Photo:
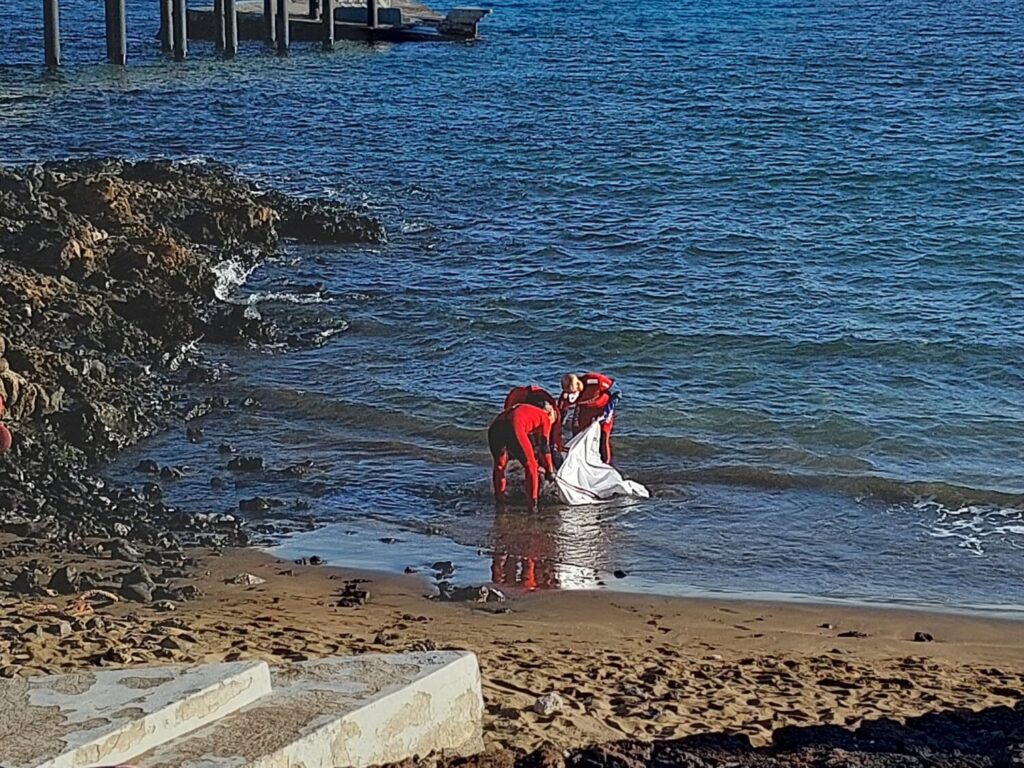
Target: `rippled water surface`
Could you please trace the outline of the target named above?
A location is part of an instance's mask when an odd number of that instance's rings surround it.
[[[210,349],[229,370],[228,395],[253,394],[264,406],[210,421],[208,442],[194,447],[168,435],[142,450],[194,466],[170,498],[223,512],[255,492],[310,501],[309,515],[339,524],[301,537],[289,551],[324,551],[339,563],[421,565],[440,551],[462,559],[462,573],[533,587],[615,585],[663,591],[725,591],[969,606],[1024,606],[1024,478],[1019,470],[1024,449],[1024,20],[1018,2],[594,2],[584,7],[527,2],[497,4],[478,45],[351,46],[328,56],[301,44],[284,60],[248,43],[234,63],[217,62],[202,44],[179,66],[154,52],[156,2],[129,9],[131,66],[122,71],[102,65],[101,5],[64,0],[66,68],[44,78],[36,9],[5,10],[0,38],[0,160],[11,162],[96,153],[219,159],[294,192],[337,196],[382,216],[391,236],[379,249],[293,249],[230,294],[283,321],[324,333],[324,345],[303,351]],[[482,431],[509,385],[534,381],[554,387],[563,370],[593,368],[616,377],[624,394],[617,425],[619,466],[652,488],[654,500],[592,509],[494,515]],[[302,480],[241,480],[213,493],[208,480],[224,463],[213,447],[222,437],[279,465],[312,458],[318,469]]]

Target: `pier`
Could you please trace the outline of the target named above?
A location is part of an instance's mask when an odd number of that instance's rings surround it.
[[[388,42],[466,41],[478,38],[478,22],[490,12],[485,9],[461,8],[442,14],[414,0],[368,0],[361,2],[346,0],[243,0],[236,4],[237,40],[263,40],[284,55],[292,42],[315,42],[331,49],[340,41]],[[196,40],[219,41],[222,27],[220,3],[229,0],[218,0],[218,4],[189,10],[187,20],[188,38]],[[268,5],[272,15],[268,18]]]
[[[159,44],[162,52],[180,61],[188,57],[188,40],[212,41],[219,55],[228,60],[237,56],[239,40],[263,41],[280,55],[287,55],[293,41],[318,43],[323,49],[332,50],[341,41],[384,42],[470,41],[478,38],[478,23],[491,12],[482,8],[456,8],[442,14],[414,0],[212,0],[212,6],[188,8],[188,0],[153,0],[159,3],[160,15]],[[126,0],[104,0],[107,61],[116,65],[127,65]],[[60,17],[59,0],[43,0],[43,28],[45,65],[50,69],[61,65]]]

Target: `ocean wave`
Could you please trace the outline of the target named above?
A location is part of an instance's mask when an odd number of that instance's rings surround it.
[[[320,304],[331,303],[332,299],[319,292],[305,293],[300,293],[284,291],[257,291],[245,297],[245,303],[252,305],[269,302],[276,302],[298,304]]]
[[[947,509],[965,509],[974,506],[990,509],[1016,510],[1024,512],[1024,495],[941,482],[914,480],[899,480],[875,474],[803,473],[781,470],[769,467],[740,464],[726,464],[717,466],[700,466],[689,468],[654,468],[637,466],[636,473],[641,481],[651,486],[707,483],[744,486],[773,490],[802,489],[841,493],[859,501],[872,500],[888,503],[913,505],[933,503]]]

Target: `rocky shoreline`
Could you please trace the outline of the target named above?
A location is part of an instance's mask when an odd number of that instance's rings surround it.
[[[331,201],[294,198],[268,191],[218,165],[100,160],[52,163],[0,170],[0,396],[6,407],[3,419],[13,436],[12,448],[0,457],[0,532],[13,535],[0,552],[6,562],[44,552],[108,557],[128,573],[49,573],[30,562],[18,572],[0,572],[0,588],[22,595],[69,594],[92,588],[113,589],[129,600],[187,599],[189,589],[171,584],[188,559],[185,547],[246,544],[246,527],[234,516],[213,516],[170,507],[161,500],[160,478],[173,478],[174,468],[157,468],[152,480],[139,487],[115,486],[102,476],[103,463],[123,448],[164,429],[183,425],[227,403],[195,393],[217,374],[194,348],[199,340],[229,344],[297,341],[253,310],[219,300],[215,292],[226,264],[243,272],[282,250],[285,242],[345,244],[382,241],[385,232],[378,221]],[[167,573],[149,573],[145,567],[170,568]]]

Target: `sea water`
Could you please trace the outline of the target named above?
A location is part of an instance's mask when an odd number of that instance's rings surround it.
[[[224,161],[271,186],[343,200],[383,218],[390,233],[386,245],[351,248],[295,248],[222,291],[316,341],[303,349],[206,348],[228,374],[219,388],[236,401],[251,395],[263,405],[215,416],[198,446],[169,434],[138,449],[194,469],[167,492],[172,503],[225,512],[256,492],[299,503],[322,528],[290,540],[284,555],[320,552],[336,563],[397,568],[456,558],[459,576],[530,589],[611,586],[681,593],[767,594],[1011,610],[1024,604],[1024,374],[1024,17],[1017,2],[792,1],[497,2],[477,44],[347,46],[330,55],[299,43],[282,59],[249,42],[230,63],[196,42],[186,63],[166,62],[156,51],[157,3],[129,4],[129,67],[103,65],[102,3],[63,1],[65,67],[56,75],[43,74],[39,8],[6,8],[0,30],[0,161],[109,155]],[[613,376],[623,394],[615,432],[616,464],[652,490],[654,499],[573,510],[548,503],[534,516],[517,507],[495,514],[484,432],[510,386],[532,382],[555,388],[562,372],[594,369]],[[310,459],[316,467],[306,478],[230,478],[214,446],[223,438],[277,466]],[[228,488],[211,492],[210,474],[229,479]],[[111,470],[128,474],[135,453]]]

